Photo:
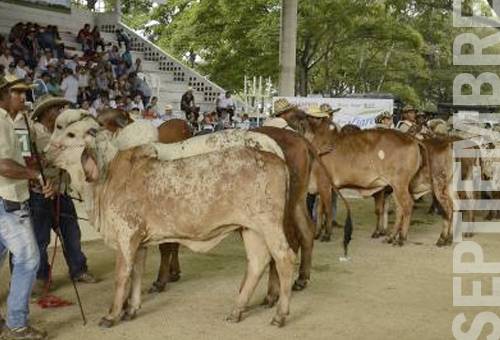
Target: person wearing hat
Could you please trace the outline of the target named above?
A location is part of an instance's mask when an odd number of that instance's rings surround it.
[[[164,114],[162,118],[163,120],[167,121],[175,118],[173,114],[173,106],[169,104],[166,104],[164,110]]]
[[[392,128],[393,122],[393,118],[392,114],[388,111],[384,111],[375,118],[376,128],[388,129]]]
[[[332,108],[329,104],[325,103],[320,105],[320,109],[324,112],[328,114],[330,119],[330,130],[334,130],[340,133],[341,129],[340,125],[339,125],[333,121],[333,114],[341,110],[341,108],[333,109]]]
[[[406,105],[403,109],[403,113],[402,118],[403,118],[399,123],[398,121],[397,129],[402,132],[406,133],[416,124],[416,120],[417,110],[413,107],[409,105]]]
[[[287,129],[290,130],[295,131],[294,124],[296,119],[298,107],[296,105],[289,103],[287,99],[281,98],[276,100],[273,106],[273,110],[274,112],[272,117],[265,120],[263,126],[267,126]]]
[[[45,175],[59,188],[60,216],[59,225],[66,249],[66,258],[69,268],[69,275],[76,281],[86,283],[96,283],[95,279],[88,271],[86,258],[81,249],[81,233],[73,201],[68,194],[70,180],[68,174],[64,173],[59,177],[59,169],[47,165],[44,169]],[[43,294],[48,287],[50,271],[47,252],[47,248],[50,243],[50,232],[56,222],[54,212],[54,200],[48,199],[43,196],[39,185],[33,184],[30,188],[30,205],[33,216],[33,225],[40,255],[40,266],[38,271],[34,294],[39,295]],[[38,152],[42,152],[48,144],[51,136],[55,129],[55,120],[67,105],[72,103],[65,98],[46,95],[37,100],[32,115],[32,138]],[[43,154],[38,155],[43,159]]]
[[[32,168],[27,167],[23,157],[21,144],[15,132],[15,121],[19,119],[20,112],[24,110],[25,106],[26,91],[32,89],[23,80],[10,76],[0,79],[0,241],[0,263],[4,262],[8,251],[12,256],[12,271],[7,306],[7,312],[6,323],[0,316],[0,326],[5,323],[5,327],[0,327],[2,334],[2,339],[45,339],[48,334],[29,326],[28,322],[30,297],[33,285],[39,265],[39,252],[28,209],[29,190],[28,181],[30,180],[42,182],[40,171]],[[53,196],[53,186],[49,183],[41,183],[42,193],[47,197]]]

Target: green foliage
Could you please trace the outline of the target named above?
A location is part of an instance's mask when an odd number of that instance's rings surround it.
[[[453,38],[463,32],[453,27],[451,13],[453,0],[299,0],[297,55],[297,94],[304,95],[315,93],[339,96],[354,92],[392,92],[411,104],[421,106],[451,101],[453,80],[458,73],[471,71],[476,75],[486,68],[460,67],[453,65],[452,54]],[[155,27],[156,43],[188,63],[188,56],[196,56],[195,68],[223,87],[238,90],[242,89],[244,76],[265,76],[277,83],[279,71],[280,0],[171,0],[153,9],[147,1],[123,0],[127,22],[136,28],[140,28],[149,20],[158,20],[161,24]],[[483,13],[488,13],[488,1],[468,0],[469,5],[463,12],[467,14],[479,7]],[[482,36],[493,34],[496,30],[483,29],[474,31]],[[499,47],[490,50],[498,53]]]

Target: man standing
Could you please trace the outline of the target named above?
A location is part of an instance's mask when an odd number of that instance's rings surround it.
[[[86,283],[96,283],[95,278],[88,272],[86,258],[81,249],[81,232],[78,224],[76,211],[71,198],[67,194],[69,187],[69,178],[66,172],[59,176],[59,169],[49,166],[44,169],[45,175],[50,178],[52,183],[57,183],[60,207],[60,216],[59,227],[66,249],[66,261],[69,267],[69,274],[76,281]],[[41,295],[48,289],[50,268],[48,260],[47,249],[50,243],[50,230],[56,226],[54,204],[55,200],[45,198],[41,192],[41,188],[37,185],[32,185],[30,192],[30,206],[32,210],[33,225],[40,255],[40,265],[37,275],[36,294]],[[36,145],[36,149],[40,152],[45,149],[55,128],[55,121],[62,109],[70,102],[63,98],[53,97],[49,95],[41,98],[36,104],[32,115],[33,125],[33,141]]]
[[[224,119],[225,120],[226,119],[226,115],[229,115],[229,122],[232,123],[235,109],[235,105],[233,100],[231,96],[231,91],[227,91],[225,94],[221,94],[217,99],[216,104],[216,110],[220,118]]]
[[[10,288],[7,303],[7,316],[6,327],[2,326],[5,322],[0,317],[0,325],[3,329],[2,335],[4,340],[23,339],[29,339],[33,340],[46,339],[47,334],[29,326],[28,321],[30,295],[39,265],[39,255],[36,241],[31,224],[27,202],[29,198],[28,180],[41,181],[40,171],[26,167],[19,140],[15,133],[15,121],[19,118],[18,114],[25,108],[25,92],[31,88],[21,80],[7,76],[8,77],[0,79],[0,263],[6,259],[8,250],[12,255],[12,270]],[[42,185],[42,191],[47,198],[53,193],[50,185]]]
[[[195,99],[193,94],[193,90],[192,88],[188,88],[188,90],[182,95],[181,100],[181,110],[185,112],[186,119],[192,123],[196,122],[198,118],[196,105],[195,104]]]
[[[412,127],[416,124],[416,118],[417,110],[411,106],[407,105],[403,108],[402,113],[402,117],[403,119],[398,123],[397,128],[399,130],[404,133],[407,133],[410,129]]]
[[[393,117],[391,113],[387,111],[385,111],[375,117],[376,128],[383,129],[388,129],[392,128],[393,124]]]
[[[64,98],[70,102],[72,106],[72,108],[76,107],[77,102],[78,92],[79,85],[78,80],[74,75],[73,71],[71,69],[67,68],[66,68],[64,74],[65,72],[65,77],[61,84],[61,89],[64,93]]]

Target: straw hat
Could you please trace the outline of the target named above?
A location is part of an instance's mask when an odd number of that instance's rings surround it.
[[[34,87],[31,85],[26,83],[24,79],[17,78],[16,76],[12,75],[6,75],[2,78],[0,78],[0,89],[5,89],[3,88],[9,87],[11,90],[26,91],[30,90]]]
[[[39,119],[41,114],[42,114],[47,110],[52,107],[59,106],[64,106],[70,104],[71,102],[62,97],[55,97],[51,95],[47,95],[40,97],[35,103],[34,110],[33,108],[32,118],[33,120],[37,120]]]
[[[277,100],[276,100],[274,104],[274,116],[277,116],[283,113],[297,108],[297,106],[290,103],[285,98],[281,98]]]
[[[169,104],[166,104],[164,110],[170,112],[174,111],[173,110],[173,106]]]
[[[392,115],[389,111],[385,111],[380,114],[376,116],[375,121],[376,124],[381,124],[384,119],[389,118],[387,119],[392,119]]]
[[[341,110],[341,108],[333,109],[332,108],[329,104],[325,103],[320,105],[320,109],[325,112],[329,115],[332,115],[337,112]]]
[[[318,118],[329,118],[329,114],[321,109],[319,106],[310,106],[306,112],[306,115],[311,117]]]
[[[417,109],[410,105],[405,105],[407,106],[404,106],[402,110],[404,112],[402,113],[411,112],[417,112]]]

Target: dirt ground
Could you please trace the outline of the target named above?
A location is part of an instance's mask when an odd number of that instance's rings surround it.
[[[84,243],[84,247],[91,270],[100,281],[97,285],[79,285],[89,323],[83,328],[76,305],[59,309],[41,310],[36,304],[31,307],[33,324],[48,329],[52,339],[81,339],[90,340],[113,339],[378,339],[450,339],[452,320],[457,314],[465,312],[469,322],[464,330],[468,330],[472,317],[485,309],[452,307],[452,247],[437,248],[434,244],[440,234],[441,218],[427,215],[428,202],[418,204],[410,231],[410,242],[400,249],[370,238],[375,219],[372,200],[352,200],[355,228],[351,249],[352,262],[340,262],[341,248],[341,230],[335,229],[335,240],[331,243],[315,243],[312,280],[307,290],[292,294],[291,313],[285,328],[279,329],[269,325],[275,311],[258,306],[264,297],[266,277],[261,283],[252,300],[252,306],[241,323],[232,325],[224,320],[234,301],[245,266],[245,257],[242,243],[236,235],[230,237],[208,254],[195,254],[183,248],[181,255],[182,277],[179,282],[170,284],[167,291],[161,294],[149,295],[145,292],[155,278],[159,257],[157,249],[150,249],[144,283],[143,306],[136,320],[119,324],[112,329],[102,330],[96,324],[105,314],[112,300],[114,255],[101,241]],[[473,239],[483,247],[486,261],[498,262],[500,258],[500,237],[491,234],[477,236]],[[75,301],[72,288],[65,274],[65,268],[59,255],[56,267],[54,294]],[[0,301],[4,310],[8,274],[5,267],[0,274]],[[491,278],[478,276],[483,279],[483,294],[491,293]],[[464,292],[471,294],[470,276],[465,282]]]

